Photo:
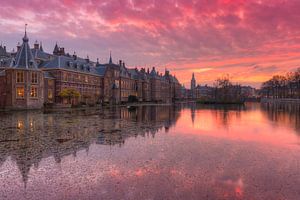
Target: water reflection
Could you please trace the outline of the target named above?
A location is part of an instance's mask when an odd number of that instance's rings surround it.
[[[300,104],[295,104],[269,103],[263,103],[265,104],[261,104],[261,109],[265,112],[263,112],[266,117],[270,120],[275,122],[277,126],[282,126],[282,125],[294,127],[295,131],[300,135]]]
[[[26,193],[34,195],[41,187],[47,194],[50,189],[55,191],[49,199],[74,199],[79,195],[85,199],[96,199],[101,189],[103,197],[119,199],[141,199],[145,195],[151,199],[170,199],[174,197],[184,199],[240,199],[245,198],[258,199],[265,196],[273,199],[279,195],[273,194],[262,194],[267,191],[281,191],[280,187],[288,182],[292,182],[296,187],[299,183],[298,161],[300,153],[298,148],[286,148],[287,146],[276,147],[272,145],[298,143],[299,125],[299,106],[292,106],[249,104],[242,106],[231,105],[227,106],[184,104],[178,104],[173,106],[143,106],[127,108],[121,107],[99,110],[74,110],[50,112],[26,112],[4,113],[0,115],[0,182],[0,195],[5,194],[8,199],[12,198],[19,199]],[[293,187],[286,189],[291,197],[298,199]],[[54,179],[43,188],[43,177]],[[76,187],[80,187],[84,191],[97,196],[84,196],[85,192],[78,192]],[[17,176],[21,177],[23,192],[17,184]],[[54,168],[61,165],[61,172]],[[13,172],[16,167],[20,175]],[[71,162],[70,158],[74,159],[77,163]],[[68,198],[64,196],[55,196],[68,194]],[[288,181],[283,177],[291,177]]]
[[[191,107],[191,112],[193,124],[195,121],[195,111],[201,111],[201,110],[205,111],[209,111],[213,116],[215,123],[222,126],[222,128],[227,128],[232,124],[233,120],[239,120],[241,117],[241,113],[242,111],[246,111],[251,109],[250,107],[248,108],[244,105],[206,105],[196,104],[192,104]]]
[[[10,114],[1,115],[0,121],[1,125],[0,134],[0,168],[9,156],[16,163],[22,175],[23,181],[26,184],[31,166],[37,167],[43,158],[53,157],[57,163],[61,162],[62,157],[72,155],[76,157],[77,151],[84,150],[88,151],[89,147],[92,143],[103,145],[124,145],[126,138],[140,136],[144,137],[149,136],[154,137],[156,132],[163,129],[167,132],[171,126],[175,124],[179,117],[178,107],[171,106],[157,107],[152,106],[148,107],[137,107],[130,109],[123,107],[118,107],[110,109],[94,111],[90,110],[80,111],[55,112],[45,114],[41,112],[18,112]]]

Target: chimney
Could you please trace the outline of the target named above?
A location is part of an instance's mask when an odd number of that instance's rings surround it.
[[[119,60],[119,66],[122,67],[122,60]]]
[[[34,45],[34,49],[39,49],[39,44],[37,40],[36,40]]]
[[[89,63],[90,59],[89,61],[89,56],[87,55],[86,62]]]
[[[76,52],[74,52],[73,57],[75,61],[77,58]]]
[[[5,53],[6,51],[6,46],[3,46]]]
[[[123,66],[125,69],[125,62],[123,62]]]
[[[61,55],[65,55],[65,49],[63,47],[59,49],[60,56]]]
[[[149,68],[147,68],[147,72],[149,75],[150,71]]]
[[[21,46],[19,42],[18,41],[17,48],[17,52],[20,51]]]

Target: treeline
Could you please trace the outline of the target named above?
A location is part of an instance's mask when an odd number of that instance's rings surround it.
[[[276,75],[274,76],[269,80],[263,83],[261,89],[261,96],[269,98],[300,98],[300,68],[299,68],[294,72],[290,72],[285,75],[286,76],[280,75]]]
[[[238,104],[243,103],[245,98],[243,97],[241,85],[232,83],[228,75],[224,77],[219,78],[214,82],[213,87],[210,87],[210,91],[209,95],[206,95],[200,94],[200,98],[198,102],[200,103],[215,104],[215,103],[219,104]]]
[[[243,95],[242,97],[241,85],[237,84],[233,84],[230,79],[229,76],[225,76],[217,79],[214,84],[214,99],[219,102],[228,103],[242,103],[244,100]]]

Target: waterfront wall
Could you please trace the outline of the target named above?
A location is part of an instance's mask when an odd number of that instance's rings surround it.
[[[279,98],[281,99],[264,98],[262,98],[261,101],[263,103],[289,103],[300,104],[300,99],[293,99],[289,98],[283,99]]]

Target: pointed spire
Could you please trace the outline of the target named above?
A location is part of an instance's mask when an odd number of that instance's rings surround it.
[[[28,42],[29,40],[27,36],[27,24],[25,24],[25,33],[23,38],[23,42]]]
[[[55,55],[59,52],[59,48],[57,42],[56,43],[53,51],[53,55],[54,53]]]
[[[110,50],[110,55],[109,64],[113,64],[112,59],[111,51]]]
[[[40,42],[40,51],[43,51],[42,42]]]
[[[15,58],[15,62],[16,61],[13,65],[14,68],[33,69],[37,69],[37,65],[32,54],[32,52],[28,43],[29,40],[27,36],[27,32],[26,27],[27,29],[27,23],[25,26],[25,34],[23,40],[23,44],[20,46],[18,46],[18,52]]]

